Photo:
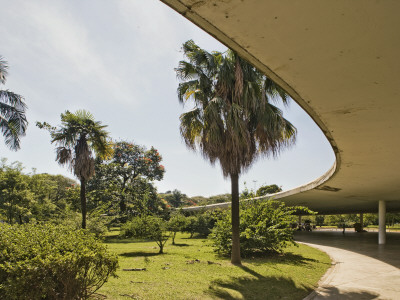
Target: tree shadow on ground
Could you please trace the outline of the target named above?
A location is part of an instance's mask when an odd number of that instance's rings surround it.
[[[271,262],[290,265],[306,265],[312,262],[317,262],[317,260],[310,258],[305,257],[301,255],[295,254],[290,252],[286,252],[282,254],[275,253],[262,255],[263,256],[257,256],[244,259],[243,261],[251,263],[255,265],[261,265],[266,263],[267,262]]]
[[[191,237],[183,237],[180,239],[185,240],[190,240],[203,239],[207,239],[207,236],[201,235],[195,235]]]
[[[361,299],[365,300],[380,299],[380,295],[372,292],[364,291],[341,291],[338,289],[334,287],[323,287],[318,291],[318,295],[314,298],[317,299],[328,299],[335,300],[333,299],[348,300]]]
[[[241,266],[239,267],[254,277],[248,277],[244,276],[227,280],[216,280],[211,282],[208,290],[204,292],[212,297],[230,300],[241,298],[242,299],[264,300],[267,299],[301,299],[308,295],[311,291],[310,289],[302,285],[296,285],[293,280],[280,276],[264,276],[245,266]]]
[[[171,244],[172,246],[183,247],[187,247],[191,245],[184,243],[176,243],[175,244]]]
[[[125,238],[121,238],[117,236],[105,236],[103,240],[104,243],[115,244],[120,244],[135,243],[139,243],[148,242],[148,240],[132,239]]]
[[[139,251],[134,251],[132,252],[127,252],[119,254],[119,256],[128,257],[149,257],[154,256],[163,255],[163,253],[147,252]]]

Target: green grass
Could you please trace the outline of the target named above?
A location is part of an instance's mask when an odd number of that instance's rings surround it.
[[[315,287],[319,279],[331,265],[330,259],[326,254],[308,246],[303,245],[289,247],[283,255],[272,255],[268,257],[243,259],[243,267],[234,266],[230,264],[229,259],[216,256],[207,239],[189,239],[187,235],[182,234],[177,236],[175,247],[168,241],[165,250],[165,254],[158,254],[158,248],[154,242],[127,240],[119,240],[110,235],[105,242],[108,246],[109,250],[119,255],[119,263],[118,278],[112,278],[97,292],[109,299],[302,299]],[[146,271],[122,271],[130,268],[146,268]],[[117,234],[116,230],[110,234]]]
[[[400,231],[400,225],[397,224],[393,226],[386,225],[386,229],[389,229],[395,231]],[[377,229],[380,227],[377,225],[369,225],[365,227],[369,228]]]

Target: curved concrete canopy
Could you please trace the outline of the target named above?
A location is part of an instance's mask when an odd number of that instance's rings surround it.
[[[336,164],[324,176],[309,184],[276,196],[291,205],[305,205],[321,213],[377,212],[379,199],[387,201],[387,211],[400,211],[400,161],[398,157],[400,146],[400,103],[399,99],[400,51],[400,1],[394,0],[379,1],[371,0],[346,1],[290,0],[212,0],[206,1],[184,0],[161,0],[165,3],[240,54],[282,86],[319,126],[331,144],[336,156]]]

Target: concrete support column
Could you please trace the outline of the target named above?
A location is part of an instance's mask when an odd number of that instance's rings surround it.
[[[380,200],[379,203],[379,227],[378,244],[385,244],[386,242],[386,202],[382,200]]]
[[[362,231],[364,226],[363,221],[363,213],[360,213],[360,221],[361,229]]]
[[[298,223],[300,226],[302,221],[302,216],[300,215],[299,214]]]

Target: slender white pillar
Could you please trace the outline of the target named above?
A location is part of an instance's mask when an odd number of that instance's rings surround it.
[[[386,202],[382,200],[380,200],[379,203],[379,227],[378,244],[385,244],[386,242]]]

